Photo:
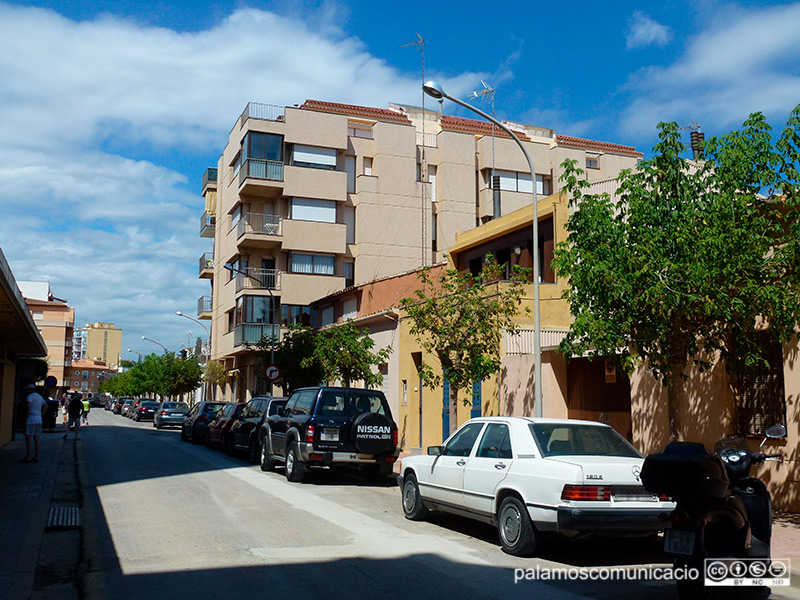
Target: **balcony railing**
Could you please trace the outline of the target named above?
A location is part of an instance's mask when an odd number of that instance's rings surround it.
[[[237,122],[240,128],[248,118],[275,121],[281,121],[285,119],[285,107],[268,104],[249,102]]]
[[[275,269],[247,268],[248,277],[242,274],[236,274],[236,291],[237,293],[243,289],[263,290],[267,289],[272,290],[280,290],[280,281],[281,271]]]
[[[420,132],[418,131],[416,135],[417,139],[416,144],[419,146],[433,147],[437,147],[437,134],[429,132]]]
[[[200,233],[201,237],[214,237],[215,228],[216,220],[215,216],[204,213],[201,216],[201,229]]]
[[[200,256],[199,263],[199,273],[202,274],[205,269],[214,269],[214,263],[213,252],[207,252]]]
[[[198,299],[198,316],[204,313],[210,313],[212,310],[212,296],[203,296]]]
[[[216,183],[218,180],[218,169],[209,167],[206,170],[202,178],[202,185],[201,190],[205,188],[209,183]]]
[[[237,224],[237,239],[242,237],[246,233],[250,233],[261,234],[269,236],[281,236],[281,231],[282,217],[278,215],[274,215],[257,213],[246,213],[240,219]]]
[[[280,161],[256,159],[246,159],[239,171],[238,178],[238,185],[241,187],[247,178],[275,181],[283,182],[284,178],[284,163]]]
[[[263,339],[272,340],[276,343],[279,339],[280,331],[280,325],[276,324],[256,323],[245,323],[236,326],[234,330],[234,346],[238,346],[252,344],[256,344]]]

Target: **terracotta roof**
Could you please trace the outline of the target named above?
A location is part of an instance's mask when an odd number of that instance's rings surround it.
[[[490,122],[451,116],[447,115],[443,115],[440,121],[442,129],[485,135],[491,135],[492,131],[492,125]],[[511,138],[502,128],[495,127],[495,136]],[[522,140],[530,140],[530,138],[523,132],[513,132]]]
[[[337,103],[315,100],[306,100],[301,109],[313,110],[363,118],[397,122],[407,124],[411,124],[408,118],[404,115],[392,110]]]
[[[556,143],[559,145],[575,147],[591,150],[603,151],[629,155],[633,156],[642,157],[643,153],[637,151],[635,147],[579,138],[575,137],[560,135],[556,135]]]

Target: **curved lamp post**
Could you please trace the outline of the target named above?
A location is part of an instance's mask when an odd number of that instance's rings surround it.
[[[532,180],[532,200],[533,220],[532,224],[533,236],[533,263],[534,305],[534,379],[534,391],[535,397],[534,412],[536,417],[542,417],[542,386],[541,353],[540,294],[539,286],[540,272],[538,238],[538,200],[536,190],[536,179],[532,161],[527,151],[518,137],[505,125],[491,116],[469,104],[445,93],[442,87],[434,81],[428,81],[423,86],[423,91],[433,98],[441,101],[445,98],[479,115],[503,130],[516,142],[523,153],[528,163]]]
[[[144,336],[141,336],[141,339],[152,342],[153,343],[159,346],[163,349],[165,353],[168,352],[167,348],[162,344],[154,340]]]
[[[136,353],[138,356],[138,362],[141,362],[142,357],[142,353],[137,351],[131,350],[133,349],[128,348],[127,351],[130,353]]]

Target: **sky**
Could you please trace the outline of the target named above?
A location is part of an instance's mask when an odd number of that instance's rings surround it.
[[[422,52],[412,42],[425,38],[425,79],[436,79],[448,93],[466,100],[485,80],[495,91],[495,110],[498,118],[556,129],[557,133],[635,146],[647,156],[656,140],[657,122],[699,123],[708,138],[740,126],[751,112],[762,111],[778,132],[800,100],[800,2],[685,0],[556,3],[532,1],[490,4],[471,1],[382,3],[354,1],[169,2],[154,0],[0,2],[0,246],[17,280],[49,279],[52,293],[76,308],[76,325],[110,321],[123,329],[123,357],[136,360],[136,353],[161,352],[145,335],[175,351],[206,332],[200,325],[175,315],[176,310],[195,317],[198,297],[211,293],[208,281],[198,279],[199,257],[212,249],[211,240],[198,237],[204,204],[199,189],[205,168],[216,165],[233,124],[249,101],[289,106],[313,99],[381,107],[390,103],[421,104]],[[444,113],[466,115],[464,110],[446,102]],[[485,98],[472,100],[480,109],[491,110]]]

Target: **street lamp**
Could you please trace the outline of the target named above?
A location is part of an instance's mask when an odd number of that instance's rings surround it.
[[[189,319],[201,325],[205,330],[209,339],[209,344],[210,342],[210,332],[208,328],[205,324],[198,320],[190,316],[185,314],[180,311],[176,311],[176,315]]]
[[[270,364],[274,365],[275,325],[275,303],[274,296],[270,288],[263,284],[261,280],[246,272],[236,268],[230,263],[224,264],[224,268],[228,270],[232,273],[238,273],[256,281],[260,286],[264,285],[263,289],[267,290],[269,294],[271,303],[272,322],[272,334],[270,337]],[[270,381],[270,390],[273,383]]]
[[[138,356],[138,362],[141,362],[142,357],[142,353],[133,350],[129,348],[126,350],[130,353],[136,353]]]
[[[159,346],[163,349],[165,353],[168,352],[167,348],[162,344],[154,340],[144,336],[141,336],[141,339],[152,342]]]
[[[441,101],[445,98],[475,113],[504,130],[516,142],[523,153],[528,163],[532,181],[532,198],[533,220],[532,224],[533,236],[533,258],[534,310],[534,392],[535,396],[534,411],[536,417],[542,417],[542,386],[541,353],[540,294],[539,286],[540,272],[538,238],[538,200],[536,190],[536,183],[535,172],[531,158],[517,135],[502,123],[491,116],[469,104],[447,94],[440,85],[433,81],[428,81],[423,86],[423,91],[428,95]]]

